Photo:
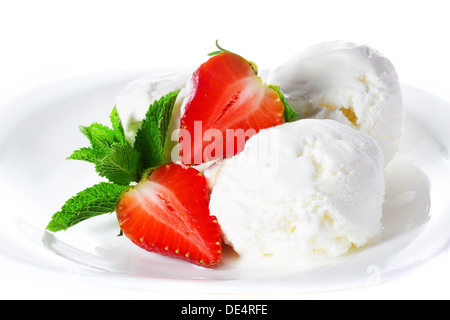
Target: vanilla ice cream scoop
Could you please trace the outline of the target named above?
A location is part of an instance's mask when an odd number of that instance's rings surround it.
[[[167,132],[168,136],[166,140],[165,151],[167,161],[172,161],[174,156],[172,150],[177,145],[178,139],[172,142],[171,135],[174,130],[179,129],[180,117],[180,109],[186,92],[185,88],[188,80],[191,76],[193,71],[189,69],[178,70],[153,74],[139,78],[127,84],[117,97],[115,102],[118,113],[123,123],[126,137],[129,142],[134,143],[135,136],[137,131],[140,127],[142,121],[145,117],[150,105],[155,101],[172,91],[181,90],[177,97],[176,103],[173,108],[172,115]],[[179,156],[176,152],[175,156]]]
[[[377,143],[366,134],[333,120],[304,119],[263,130],[249,139],[241,153],[205,170],[205,177],[214,180],[210,201],[210,213],[218,218],[225,242],[231,245],[238,254],[247,257],[261,257],[267,255],[308,258],[321,257],[334,257],[344,254],[351,246],[359,247],[366,244],[380,233],[384,190],[384,165],[383,154]]]
[[[292,57],[289,61],[270,72],[267,81],[279,85],[291,107],[298,112],[301,118],[334,119],[353,128],[360,130],[374,138],[383,150],[386,164],[390,161],[398,150],[403,127],[403,107],[400,87],[396,70],[390,61],[378,52],[366,46],[337,41],[320,44]]]

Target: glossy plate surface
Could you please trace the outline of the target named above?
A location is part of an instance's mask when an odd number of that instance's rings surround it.
[[[35,89],[9,103],[0,119],[0,189],[2,200],[2,223],[0,227],[0,260],[3,265],[27,265],[37,276],[53,278],[70,274],[85,282],[131,289],[173,290],[182,291],[227,293],[242,292],[309,292],[350,288],[392,279],[433,256],[448,245],[450,238],[450,200],[447,196],[450,185],[450,165],[448,151],[450,147],[450,104],[420,90],[406,86],[402,86],[406,113],[405,133],[400,152],[386,171],[386,196],[383,221],[384,230],[380,239],[369,246],[333,260],[315,263],[288,263],[270,261],[256,265],[238,258],[229,250],[225,252],[222,265],[216,269],[204,269],[179,261],[146,252],[135,246],[125,237],[117,237],[119,228],[114,214],[101,216],[79,224],[67,231],[53,234],[44,230],[52,214],[58,210],[66,200],[78,192],[100,181],[91,163],[64,160],[73,150],[86,145],[87,141],[78,131],[78,125],[88,125],[94,121],[106,124],[116,96],[128,82],[144,74],[140,72],[102,74],[70,79]]]

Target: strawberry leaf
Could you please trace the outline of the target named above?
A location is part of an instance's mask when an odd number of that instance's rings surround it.
[[[75,196],[71,198],[62,206],[61,210],[54,214],[46,229],[53,232],[64,230],[79,223],[80,222],[89,218],[103,214],[114,212],[121,195],[130,187],[111,183],[102,182],[80,192]]]
[[[285,122],[292,122],[297,120],[299,116],[298,115],[290,106],[287,101],[279,86],[277,85],[269,85],[269,87],[275,90],[278,94],[284,106],[284,111],[283,115]]]
[[[208,56],[212,57],[222,53],[231,53],[236,54],[232,52],[223,48],[218,44],[218,40],[216,40],[216,47],[219,49],[208,54]],[[256,76],[258,73],[258,69],[257,64],[252,61],[246,59],[249,64],[253,70]]]

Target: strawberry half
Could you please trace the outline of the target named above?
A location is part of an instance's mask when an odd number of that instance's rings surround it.
[[[184,106],[184,112],[180,122],[180,155],[184,164],[200,164],[208,161],[232,156],[241,151],[249,137],[255,134],[261,129],[272,127],[283,123],[284,104],[276,90],[270,86],[266,86],[262,79],[257,76],[256,65],[236,54],[226,51],[222,52],[210,58],[195,71],[191,80],[191,88]],[[182,130],[187,130],[188,135]]]
[[[219,263],[221,256],[221,242],[219,226],[215,217],[210,215],[208,190],[205,177],[193,168],[187,168],[178,164],[173,163],[156,168],[148,178],[143,180],[122,196],[116,208],[117,216],[122,231],[133,243],[146,250],[168,256],[185,260],[204,267],[214,267]]]

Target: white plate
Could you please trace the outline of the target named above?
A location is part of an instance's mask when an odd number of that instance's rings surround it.
[[[231,252],[225,253],[222,265],[216,269],[204,269],[179,261],[149,253],[136,247],[126,237],[116,237],[119,230],[114,214],[101,216],[81,223],[66,231],[53,234],[44,230],[52,214],[57,211],[69,197],[100,180],[91,164],[64,159],[75,149],[86,145],[87,141],[78,131],[78,125],[87,125],[95,121],[107,124],[115,97],[128,82],[144,74],[143,72],[101,74],[71,79],[35,89],[8,104],[0,120],[0,192],[2,199],[2,222],[0,226],[0,262],[4,265],[25,265],[40,277],[74,275],[81,282],[131,289],[227,293],[244,292],[308,292],[349,288],[392,279],[433,256],[448,245],[450,238],[450,200],[447,195],[450,185],[450,165],[448,152],[450,144],[450,104],[420,90],[403,85],[404,100],[407,118],[401,150],[386,174],[387,187],[383,221],[384,229],[381,239],[363,249],[354,251],[340,258],[314,264],[285,264],[268,261],[265,265],[253,265],[237,258]]]

